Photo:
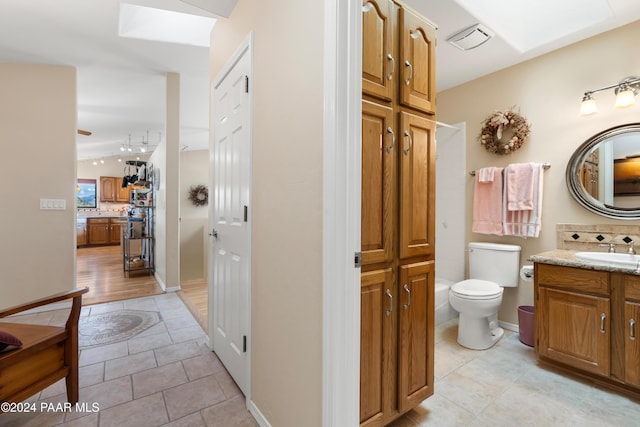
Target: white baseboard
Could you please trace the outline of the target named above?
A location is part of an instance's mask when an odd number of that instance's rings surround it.
[[[271,425],[260,411],[252,400],[251,399],[248,403],[248,409],[260,427],[271,427]]]
[[[518,332],[519,334],[519,325],[502,321],[499,320],[498,322],[499,326],[503,328],[514,332]]]
[[[181,287],[179,286],[173,286],[175,287],[164,288],[164,291],[168,293],[171,292],[176,292],[181,290]]]

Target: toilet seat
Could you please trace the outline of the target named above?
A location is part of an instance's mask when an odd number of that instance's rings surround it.
[[[498,298],[502,295],[503,289],[498,284],[488,281],[476,279],[468,279],[454,284],[451,288],[451,292],[457,297],[470,300],[486,300]]]

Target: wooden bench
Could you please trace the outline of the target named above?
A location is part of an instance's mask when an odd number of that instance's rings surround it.
[[[65,326],[54,326],[31,324],[0,322],[0,330],[10,333],[22,341],[22,346],[16,349],[0,353],[0,402],[20,402],[62,379],[66,378],[67,401],[73,404],[78,403],[78,361],[79,357],[78,342],[78,325],[81,306],[82,295],[88,291],[88,287],[65,292],[0,311],[1,318],[56,302],[73,299],[71,309]]]

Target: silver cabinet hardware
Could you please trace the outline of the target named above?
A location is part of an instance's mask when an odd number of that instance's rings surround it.
[[[630,329],[629,336],[630,340],[634,340],[636,339],[635,332],[635,321],[634,319],[630,319],[629,322],[629,331]]]
[[[408,155],[412,147],[412,139],[411,135],[409,131],[405,130],[404,135],[408,140],[408,147],[405,149],[403,151],[405,155]]]
[[[395,144],[395,134],[392,128],[390,127],[387,128],[387,133],[390,133],[391,135],[391,145],[387,147],[386,148],[387,153],[390,153],[392,150]]]
[[[216,229],[215,228],[211,230],[213,231],[209,234],[209,235],[217,239],[218,239],[218,233]]]
[[[389,80],[392,80],[393,73],[395,72],[395,60],[391,53],[388,53],[387,55],[387,59],[391,61],[391,73],[390,71],[387,75],[387,79]]]
[[[406,60],[405,62],[405,66],[409,67],[409,75],[405,82],[406,85],[409,85],[413,75],[413,67],[409,60]]]
[[[606,315],[607,314],[603,313],[601,315],[600,329],[600,333],[606,333],[605,326]]]
[[[408,284],[404,284],[403,288],[406,293],[408,294],[407,297],[407,303],[402,305],[405,310],[410,306],[411,302],[411,292],[407,285]]]
[[[393,297],[390,290],[388,288],[386,291],[386,294],[389,298],[389,307],[385,312],[386,316],[388,316],[391,314],[393,307]]]

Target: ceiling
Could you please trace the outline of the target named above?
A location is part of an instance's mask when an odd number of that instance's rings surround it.
[[[77,135],[78,159],[118,156],[122,144],[130,140],[135,149],[148,136],[150,146],[157,144],[164,130],[165,76],[167,72],[179,72],[181,84],[180,142],[183,149],[206,149],[208,144],[209,61],[208,48],[118,37],[118,13],[120,0],[0,0],[0,61],[55,64],[77,66],[78,114],[78,127],[92,132],[91,136]],[[557,39],[547,35],[555,28],[574,28],[567,19],[554,24],[549,19],[534,20],[517,10],[521,5],[531,4],[530,0],[491,0],[491,2],[506,2],[505,8],[514,10],[509,19],[522,19],[545,41],[526,52],[516,48],[510,35],[494,20],[495,28],[480,19],[483,14],[475,10],[476,17],[459,5],[466,0],[403,0],[411,7],[438,25],[437,68],[437,90],[441,91],[597,34],[640,19],[640,2],[633,0],[580,0],[584,2],[603,2],[611,8],[611,16],[586,28],[566,31]],[[227,17],[236,1],[231,0],[126,0],[127,3],[150,6],[211,17],[215,15],[196,6],[205,7]],[[475,23],[482,23],[495,33],[495,37],[476,49],[462,52],[445,41],[449,36]],[[547,18],[553,14],[558,0],[537,0],[534,5],[545,10]],[[581,14],[574,10],[571,19],[580,18]],[[211,9],[219,4],[223,9]],[[609,82],[594,82],[595,86]],[[484,14],[485,19],[496,16]]]

